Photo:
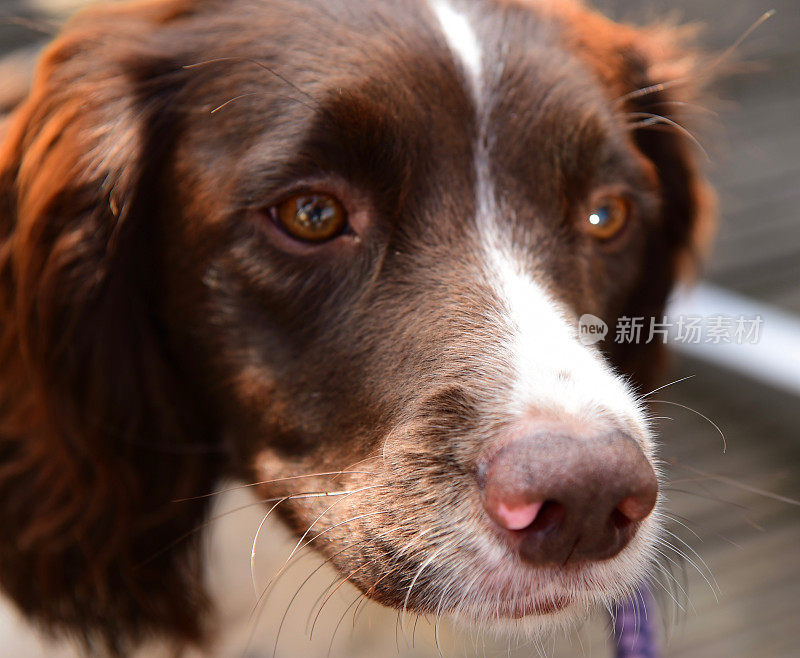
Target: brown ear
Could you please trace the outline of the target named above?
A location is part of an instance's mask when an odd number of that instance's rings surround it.
[[[654,166],[660,182],[662,223],[661,231],[650,236],[642,267],[647,283],[630,298],[619,315],[662,320],[668,295],[678,280],[695,277],[708,253],[716,224],[717,210],[716,195],[701,169],[705,156],[691,134],[691,114],[684,109],[700,101],[702,70],[698,57],[686,45],[682,31],[667,27],[657,27],[639,32],[637,39],[625,53],[631,77],[624,95],[624,109],[638,126],[631,134],[636,146]],[[660,340],[644,346],[619,346],[616,357],[626,372],[630,373],[644,386],[652,386],[657,373],[662,372],[666,353]]]
[[[127,67],[146,33],[178,14],[173,3],[147,3],[129,7],[123,20],[116,10],[92,15],[77,23],[44,54],[29,98],[12,117],[0,147],[0,529],[0,585],[27,615],[55,631],[75,632],[90,645],[122,653],[131,642],[156,633],[184,641],[200,639],[205,600],[194,543],[181,540],[203,523],[204,503],[172,501],[212,490],[219,469],[212,420],[173,355],[168,335],[159,318],[159,284],[162,272],[155,209],[149,201],[158,172],[158,150],[150,147],[163,140],[160,108],[153,99],[167,97],[146,87],[154,77]]]
[[[701,56],[691,45],[695,29],[665,25],[641,28],[615,23],[572,0],[552,0],[544,5],[562,22],[564,39],[603,83],[622,118],[630,122],[632,141],[645,158],[653,164],[661,189],[661,231],[650,233],[640,268],[644,273],[642,283],[617,311],[616,315],[661,320],[668,294],[679,278],[694,276],[709,248],[716,221],[716,196],[703,173],[699,162],[705,157],[689,135],[690,115],[685,110],[688,104],[697,103],[710,71],[704,70]],[[610,349],[611,356],[620,369],[646,387],[661,369],[664,353],[660,341],[646,345],[613,344]]]

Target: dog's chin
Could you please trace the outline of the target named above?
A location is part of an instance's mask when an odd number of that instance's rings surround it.
[[[463,561],[470,566],[461,570],[462,578],[454,579],[452,573],[442,578],[446,590],[438,594],[438,601],[449,601],[439,609],[458,625],[502,636],[538,637],[569,629],[583,621],[598,607],[606,608],[631,595],[642,581],[646,579],[652,563],[653,538],[657,535],[659,524],[657,518],[650,517],[645,521],[631,544],[615,556],[607,560],[558,566],[531,567],[495,544],[491,549]],[[437,599],[437,592],[432,592],[426,599]]]
[[[524,572],[516,574],[510,569],[504,573],[489,576],[469,588],[447,612],[457,623],[499,632],[523,632],[527,634],[550,631],[553,627],[565,627],[583,618],[598,600],[587,585],[590,577],[583,578],[582,569],[573,569],[569,577],[570,583],[562,582],[555,570],[550,579],[542,568],[536,575]]]
[[[536,587],[525,578],[515,578],[515,591],[504,596],[495,593],[508,583],[497,583],[494,590],[492,582],[484,583],[482,597],[476,591],[446,612],[457,626],[501,636],[512,636],[528,638],[542,637],[572,628],[584,621],[597,606],[606,605],[623,595],[624,588],[615,587],[616,596],[609,596],[608,590],[604,591],[596,590],[592,582],[591,568],[584,573],[578,568],[570,577],[571,583],[550,584],[546,587]],[[526,586],[531,588],[524,592]]]
[[[489,607],[471,606],[449,611],[448,616],[456,626],[472,631],[477,630],[500,637],[513,636],[529,638],[546,636],[556,631],[572,628],[587,617],[591,608],[580,602],[567,598],[565,594],[562,598],[540,599],[533,597],[511,601]]]
[[[503,631],[509,628],[518,630],[522,627],[539,628],[555,624],[560,626],[567,625],[582,615],[586,608],[567,594],[555,594],[545,597],[540,597],[535,595],[521,596],[505,600],[495,601],[492,605],[480,606],[474,605],[454,610],[449,614],[457,621],[467,623],[471,626],[488,627],[495,626],[497,630]]]

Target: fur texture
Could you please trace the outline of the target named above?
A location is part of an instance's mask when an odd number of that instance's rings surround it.
[[[630,126],[650,111],[680,121],[674,100],[690,100],[694,61],[673,30],[616,25],[572,0],[471,2],[150,0],[92,9],[69,24],[40,60],[30,94],[4,126],[0,148],[0,585],[26,615],[52,631],[77,634],[93,648],[124,654],[144,638],[163,637],[179,646],[205,642],[208,610],[194,534],[205,518],[208,499],[176,500],[211,493],[222,476],[264,483],[258,487],[294,531],[309,538],[356,585],[380,602],[417,611],[446,612],[482,625],[536,628],[561,624],[595,603],[625,593],[646,573],[656,521],[652,516],[621,555],[601,563],[534,569],[523,565],[482,514],[473,469],[479,454],[529,413],[548,413],[587,428],[623,427],[654,459],[654,441],[631,384],[648,385],[660,361],[660,345],[609,345],[606,353],[579,345],[573,332],[579,315],[659,317],[682,262],[692,259],[713,208],[688,140],[676,131]],[[312,249],[278,234],[264,210],[295,189],[334,193],[347,208],[353,233]],[[622,185],[637,209],[623,240],[598,246],[579,229],[595,189]],[[513,620],[515,605],[535,610],[565,599],[565,611]],[[267,481],[333,470],[344,475]]]

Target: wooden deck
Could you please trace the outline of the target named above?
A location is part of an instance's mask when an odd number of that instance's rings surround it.
[[[688,544],[685,572],[689,602],[679,622],[672,626],[665,655],[675,658],[787,658],[800,656],[800,505],[758,493],[759,489],[792,499],[800,497],[800,400],[684,358],[674,363],[672,380],[694,373],[694,378],[665,390],[660,398],[688,405],[714,420],[725,433],[727,452],[722,451],[722,438],[708,421],[679,407],[657,403],[655,415],[673,418],[661,422],[664,460],[668,460],[670,512],[677,519],[670,530]],[[736,75],[716,85],[723,129],[711,130],[703,141],[712,158],[712,176],[721,194],[722,219],[716,251],[708,269],[708,277],[716,283],[800,314],[800,2],[796,0],[646,0],[602,0],[600,4],[614,16],[644,19],[662,16],[677,8],[687,20],[705,20],[709,24],[702,41],[711,48],[724,49],[763,12],[774,7],[779,12],[740,48],[739,60],[761,63],[761,70]],[[431,627],[420,621],[414,648],[402,635],[395,641],[395,614],[367,605],[354,628],[349,616],[338,630],[331,656],[383,656],[405,656],[438,656]],[[314,592],[299,599],[282,633],[278,656],[325,656],[337,621],[355,595],[353,589],[341,588],[322,617],[313,642],[305,640],[303,626],[312,603],[331,573],[308,586]],[[552,656],[609,656],[606,622],[600,615],[575,634],[544,649]],[[444,655],[537,655],[535,646],[507,651],[506,643],[472,638],[443,627],[439,636]],[[0,54],[30,43],[33,33],[25,28],[0,23]],[[37,16],[48,1],[0,0],[0,14]],[[290,586],[276,594],[275,610],[284,607],[295,591]],[[49,2],[68,9],[78,1]]]

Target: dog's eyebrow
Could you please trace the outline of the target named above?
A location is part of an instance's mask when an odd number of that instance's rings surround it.
[[[423,118],[405,109],[401,112],[390,106],[391,100],[375,92],[365,93],[361,90],[332,89],[321,98],[312,113],[301,107],[296,108],[297,140],[289,140],[276,129],[276,135],[267,134],[265,142],[270,146],[264,149],[261,181],[253,181],[260,189],[285,186],[299,180],[332,174],[363,185],[369,190],[382,194],[397,194],[402,191],[408,172],[421,157],[430,138],[430,132]],[[284,123],[279,130],[286,132]],[[283,145],[276,149],[277,141]]]

